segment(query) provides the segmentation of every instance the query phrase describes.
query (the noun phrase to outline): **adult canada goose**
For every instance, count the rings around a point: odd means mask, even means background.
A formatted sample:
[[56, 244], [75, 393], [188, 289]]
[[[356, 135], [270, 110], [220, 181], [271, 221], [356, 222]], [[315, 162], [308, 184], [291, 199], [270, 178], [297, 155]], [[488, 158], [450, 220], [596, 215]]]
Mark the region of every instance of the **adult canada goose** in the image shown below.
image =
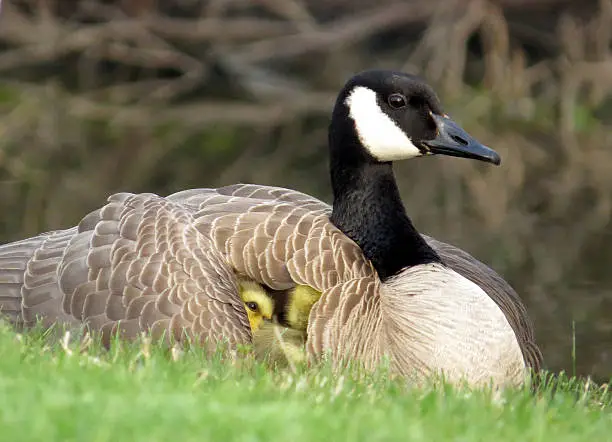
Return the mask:
[[118, 330], [127, 338], [149, 329], [155, 337], [227, 338], [231, 342], [249, 342], [251, 335], [247, 314], [238, 294], [236, 276], [250, 278], [274, 290], [290, 290], [297, 285], [307, 286], [323, 294], [311, 310], [308, 325], [308, 352], [315, 358], [329, 353], [333, 361], [354, 358], [373, 368], [386, 355], [396, 372], [412, 378], [443, 371], [451, 382], [463, 379], [474, 385], [490, 381], [497, 385], [523, 382], [526, 367], [540, 368], [541, 356], [533, 338], [533, 327], [518, 296], [495, 272], [457, 248], [420, 236], [405, 213], [393, 175], [391, 161], [435, 154], [460, 156], [499, 164], [498, 154], [475, 141], [443, 113], [435, 93], [417, 77], [390, 71], [365, 71], [349, 80], [338, 96], [329, 129], [330, 166], [334, 199], [333, 207], [300, 192], [265, 186], [237, 185], [216, 189], [187, 190], [164, 198], [151, 194], [117, 194], [110, 197], [107, 205], [87, 215], [76, 228], [46, 234], [0, 247], [0, 277], [3, 311], [17, 321], [31, 322], [40, 315], [46, 323], [60, 321], [72, 323], [84, 322], [107, 337]]

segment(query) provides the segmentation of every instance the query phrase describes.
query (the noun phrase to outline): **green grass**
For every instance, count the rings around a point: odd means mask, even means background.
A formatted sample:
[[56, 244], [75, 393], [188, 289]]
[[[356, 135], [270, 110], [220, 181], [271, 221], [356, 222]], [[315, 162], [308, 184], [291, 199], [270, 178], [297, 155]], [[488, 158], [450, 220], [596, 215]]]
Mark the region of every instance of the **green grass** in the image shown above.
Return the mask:
[[8, 329], [0, 328], [0, 439], [8, 441], [265, 441], [569, 441], [607, 440], [612, 429], [612, 414], [609, 407], [610, 398], [606, 390], [574, 381], [562, 381], [554, 394], [550, 387], [533, 396], [526, 390], [507, 391], [498, 396], [490, 392], [461, 390], [442, 385], [419, 389], [408, 387], [382, 373], [367, 377], [348, 374], [332, 376], [326, 367], [299, 372], [283, 371], [271, 372], [258, 363], [222, 361], [218, 356], [208, 360], [197, 350], [186, 351], [177, 357], [144, 341], [129, 346], [121, 345], [108, 352], [101, 351], [96, 345], [85, 345], [76, 341], [52, 344], [40, 334], [19, 335]]

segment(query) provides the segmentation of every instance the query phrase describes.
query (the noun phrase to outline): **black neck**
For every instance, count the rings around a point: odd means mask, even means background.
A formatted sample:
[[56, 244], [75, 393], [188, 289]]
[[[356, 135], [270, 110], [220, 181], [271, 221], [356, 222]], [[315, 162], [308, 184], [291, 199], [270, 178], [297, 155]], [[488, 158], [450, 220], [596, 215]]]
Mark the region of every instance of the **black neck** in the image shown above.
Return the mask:
[[374, 160], [365, 150], [359, 141], [352, 127], [340, 127], [332, 122], [332, 129], [330, 129], [330, 163], [331, 179], [334, 199], [331, 220], [339, 229], [359, 245], [365, 255], [373, 264], [381, 279], [385, 279], [396, 274], [406, 267], [433, 262], [441, 262], [439, 256], [426, 242], [413, 225], [405, 211], [394, 176], [391, 163], [381, 163]]

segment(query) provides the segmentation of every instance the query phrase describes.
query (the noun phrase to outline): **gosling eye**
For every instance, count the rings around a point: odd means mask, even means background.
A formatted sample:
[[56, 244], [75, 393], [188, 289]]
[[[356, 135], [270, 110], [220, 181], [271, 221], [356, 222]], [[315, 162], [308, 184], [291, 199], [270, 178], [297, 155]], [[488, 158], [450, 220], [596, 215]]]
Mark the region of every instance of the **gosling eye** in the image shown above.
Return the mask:
[[388, 102], [391, 107], [395, 109], [399, 109], [404, 107], [407, 105], [407, 101], [406, 97], [400, 94], [396, 93], [392, 94], [388, 97]]
[[247, 302], [246, 305], [248, 308], [254, 312], [257, 312], [258, 310], [258, 304], [255, 302]]

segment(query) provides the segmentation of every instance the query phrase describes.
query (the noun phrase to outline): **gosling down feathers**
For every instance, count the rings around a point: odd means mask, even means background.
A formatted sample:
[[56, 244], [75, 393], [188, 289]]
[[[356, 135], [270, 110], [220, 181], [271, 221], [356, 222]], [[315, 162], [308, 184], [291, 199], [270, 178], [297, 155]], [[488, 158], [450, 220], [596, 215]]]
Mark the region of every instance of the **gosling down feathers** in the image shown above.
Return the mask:
[[274, 313], [274, 299], [267, 293], [263, 287], [255, 282], [250, 280], [240, 280], [238, 283], [240, 296], [244, 304], [249, 322], [251, 330], [255, 331], [259, 329], [265, 321], [271, 321]]
[[250, 280], [240, 280], [239, 285], [240, 296], [246, 307], [253, 336], [253, 352], [256, 358], [267, 362], [273, 366], [283, 366], [305, 362], [307, 357], [305, 349], [306, 337], [306, 327], [310, 309], [309, 305], [311, 295], [317, 295], [312, 289], [299, 286], [288, 293], [293, 300], [299, 300], [295, 302], [284, 302], [282, 309], [296, 310], [285, 316], [290, 324], [296, 324], [300, 328], [289, 328], [272, 321], [276, 303], [274, 297], [264, 288], [259, 284]]
[[500, 156], [471, 137], [444, 113], [437, 97], [429, 86], [415, 76], [389, 71], [366, 71], [352, 77], [341, 90], [334, 108], [329, 129], [330, 171], [334, 199], [332, 207], [306, 194], [282, 188], [242, 184], [213, 189], [192, 189], [166, 196], [121, 193], [110, 196], [106, 205], [84, 217], [78, 226], [0, 246], [0, 304], [3, 312], [17, 324], [30, 325], [40, 316], [44, 323], [86, 324], [93, 330], [100, 331], [105, 339], [117, 331], [127, 340], [146, 330], [154, 337], [181, 340], [188, 337], [202, 343], [221, 338], [235, 344], [253, 340], [248, 314], [239, 294], [237, 278], [247, 278], [268, 287], [272, 294], [304, 286], [322, 295], [312, 306], [307, 325], [307, 349], [312, 360], [329, 357], [336, 365], [353, 358], [372, 369], [385, 357], [393, 371], [414, 380], [442, 372], [447, 380], [475, 384], [521, 384], [529, 368], [539, 370], [542, 360], [525, 307], [513, 289], [491, 269], [460, 249], [419, 234], [405, 212], [392, 170], [392, 161], [432, 155], [450, 155], [499, 164]]

